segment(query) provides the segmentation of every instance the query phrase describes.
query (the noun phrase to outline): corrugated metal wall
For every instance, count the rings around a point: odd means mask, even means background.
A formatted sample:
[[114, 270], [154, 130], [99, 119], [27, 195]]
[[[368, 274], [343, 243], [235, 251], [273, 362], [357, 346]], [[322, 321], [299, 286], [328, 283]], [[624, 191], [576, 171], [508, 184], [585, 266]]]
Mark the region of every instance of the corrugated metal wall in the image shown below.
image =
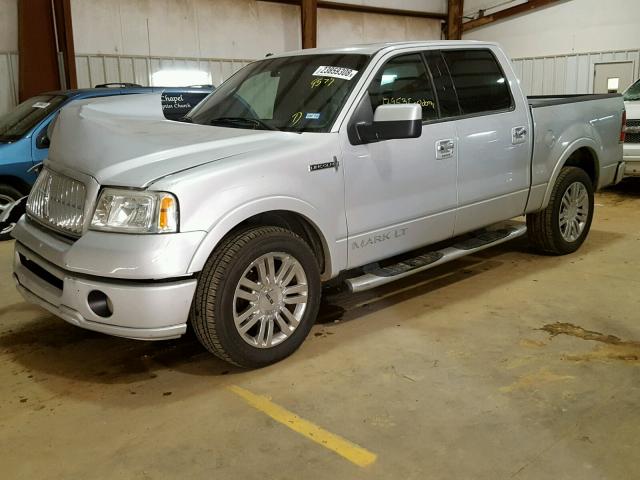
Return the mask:
[[13, 106], [17, 104], [18, 98], [18, 54], [15, 52], [0, 52], [0, 115], [11, 109]]
[[211, 82], [218, 87], [226, 78], [253, 60], [247, 59], [195, 58], [184, 58], [111, 55], [76, 55], [77, 78], [79, 88], [93, 87], [97, 84], [116, 82], [124, 82], [135, 83], [145, 86], [152, 85], [152, 75], [162, 70], [195, 70], [207, 72], [211, 75]]
[[[526, 95], [543, 95], [593, 93], [593, 87], [595, 64], [599, 63], [629, 61], [633, 62], [635, 77], [640, 79], [640, 49], [632, 50], [524, 58], [513, 59], [513, 65]], [[152, 74], [164, 69], [191, 69], [209, 72], [213, 83], [217, 86], [225, 79], [252, 60], [248, 59], [196, 58], [182, 58], [112, 55], [76, 55], [78, 83], [81, 88], [109, 82], [131, 82], [147, 86], [151, 84]], [[18, 94], [18, 55], [14, 52], [0, 52], [0, 114], [4, 113], [17, 104]]]
[[595, 64], [617, 62], [631, 61], [633, 65], [635, 78], [640, 77], [640, 49], [631, 50], [550, 56], [512, 59], [514, 70], [521, 81], [521, 85], [526, 95], [586, 94], [593, 92]]

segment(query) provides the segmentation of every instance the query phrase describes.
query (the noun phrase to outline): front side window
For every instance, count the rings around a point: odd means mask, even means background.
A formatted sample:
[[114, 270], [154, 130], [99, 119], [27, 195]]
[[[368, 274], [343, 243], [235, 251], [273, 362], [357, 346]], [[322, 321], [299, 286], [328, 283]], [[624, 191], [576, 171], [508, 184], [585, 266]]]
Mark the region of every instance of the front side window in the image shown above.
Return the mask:
[[423, 61], [420, 54], [408, 54], [395, 57], [387, 62], [379, 71], [371, 83], [368, 91], [373, 110], [381, 105], [392, 104], [418, 104], [422, 106], [422, 117], [423, 121], [435, 119], [438, 115], [433, 89]]
[[329, 131], [348, 96], [360, 77], [369, 59], [367, 55], [347, 54], [326, 54], [322, 55], [303, 55], [262, 60], [248, 65], [225, 82], [212, 94], [187, 115], [187, 120], [198, 124], [240, 128], [304, 132], [325, 132]]
[[14, 141], [21, 138], [52, 112], [58, 109], [61, 104], [67, 100], [67, 97], [62, 95], [40, 95], [31, 98], [20, 104], [11, 111], [0, 117], [0, 141]]
[[469, 50], [443, 50], [442, 54], [448, 67], [458, 98], [462, 115], [511, 109], [512, 105], [512, 99], [509, 89], [508, 82], [500, 66], [491, 51], [482, 49], [471, 49]]

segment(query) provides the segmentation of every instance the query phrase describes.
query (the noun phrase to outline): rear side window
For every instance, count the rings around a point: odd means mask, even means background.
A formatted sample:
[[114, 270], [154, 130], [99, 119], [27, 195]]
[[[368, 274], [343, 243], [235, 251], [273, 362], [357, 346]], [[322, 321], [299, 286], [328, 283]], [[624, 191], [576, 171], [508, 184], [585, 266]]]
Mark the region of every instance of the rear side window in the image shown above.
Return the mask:
[[462, 115], [510, 109], [512, 105], [512, 99], [506, 78], [499, 64], [492, 53], [488, 50], [478, 49], [470, 50], [443, 50], [442, 54], [448, 67], [458, 98]]
[[388, 61], [379, 71], [369, 87], [369, 94], [374, 111], [379, 105], [392, 104], [419, 104], [422, 108], [422, 117], [423, 121], [434, 119], [438, 117], [434, 94], [424, 63], [420, 54], [409, 54], [395, 57]]

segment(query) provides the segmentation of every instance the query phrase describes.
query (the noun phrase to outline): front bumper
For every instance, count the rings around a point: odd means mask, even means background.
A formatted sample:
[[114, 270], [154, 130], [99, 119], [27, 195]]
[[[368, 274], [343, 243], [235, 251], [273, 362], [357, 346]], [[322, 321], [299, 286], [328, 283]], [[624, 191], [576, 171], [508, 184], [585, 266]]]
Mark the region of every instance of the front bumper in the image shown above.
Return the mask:
[[[16, 242], [14, 256], [14, 279], [18, 289], [25, 299], [42, 307], [68, 322], [80, 327], [112, 335], [134, 339], [157, 340], [176, 338], [185, 333], [188, 314], [196, 286], [196, 280], [192, 278], [182, 280], [155, 282], [117, 280], [78, 274], [60, 269], [20, 243]], [[88, 299], [89, 293], [94, 291], [101, 292], [109, 299], [110, 314], [93, 310]]]

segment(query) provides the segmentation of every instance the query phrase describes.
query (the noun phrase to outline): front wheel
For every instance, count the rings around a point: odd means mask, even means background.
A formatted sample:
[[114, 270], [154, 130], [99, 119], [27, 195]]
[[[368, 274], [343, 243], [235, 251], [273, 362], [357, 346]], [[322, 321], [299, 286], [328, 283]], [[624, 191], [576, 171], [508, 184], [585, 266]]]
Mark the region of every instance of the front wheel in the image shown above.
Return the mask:
[[321, 285], [318, 263], [308, 244], [291, 231], [278, 227], [267, 226], [250, 228], [231, 235], [214, 251], [201, 272], [191, 310], [190, 321], [199, 340], [206, 348], [220, 358], [236, 365], [251, 368], [261, 367], [278, 361], [293, 353], [305, 339], [315, 321], [320, 303]]
[[558, 255], [562, 255], [574, 252], [581, 246], [588, 234], [592, 222], [594, 203], [594, 189], [590, 178], [584, 170], [576, 167], [563, 167], [554, 185], [548, 206], [542, 211], [527, 215], [527, 225], [529, 238], [534, 247], [543, 252]]
[[[5, 211], [11, 204], [24, 196], [20, 191], [10, 185], [0, 184], [0, 218]], [[15, 223], [7, 221], [7, 222], [0, 222], [0, 241], [9, 240]]]

